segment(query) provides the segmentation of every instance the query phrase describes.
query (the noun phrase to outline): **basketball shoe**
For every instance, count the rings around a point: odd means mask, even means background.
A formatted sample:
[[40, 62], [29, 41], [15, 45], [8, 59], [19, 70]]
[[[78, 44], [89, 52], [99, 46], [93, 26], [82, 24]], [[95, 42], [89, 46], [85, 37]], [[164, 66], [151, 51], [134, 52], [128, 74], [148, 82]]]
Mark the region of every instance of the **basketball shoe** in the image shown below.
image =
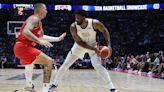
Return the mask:
[[32, 87], [29, 87], [27, 86], [22, 89], [26, 90], [24, 91], [35, 92], [34, 85], [32, 83]]
[[110, 92], [117, 92], [117, 90], [115, 89], [110, 89]]
[[52, 84], [50, 87], [49, 92], [50, 90], [50, 92], [55, 90], [57, 87], [57, 85]]

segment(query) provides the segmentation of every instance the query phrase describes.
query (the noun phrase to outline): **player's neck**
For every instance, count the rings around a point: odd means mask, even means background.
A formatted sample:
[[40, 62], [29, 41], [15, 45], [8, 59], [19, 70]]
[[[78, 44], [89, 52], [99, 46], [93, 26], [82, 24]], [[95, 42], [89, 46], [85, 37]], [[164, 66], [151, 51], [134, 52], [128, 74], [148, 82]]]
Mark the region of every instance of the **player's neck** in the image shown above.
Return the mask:
[[81, 28], [85, 29], [88, 25], [88, 21], [85, 19], [83, 23], [79, 26], [81, 26]]
[[37, 16], [39, 20], [42, 20], [42, 16], [37, 13], [34, 13], [35, 16]]

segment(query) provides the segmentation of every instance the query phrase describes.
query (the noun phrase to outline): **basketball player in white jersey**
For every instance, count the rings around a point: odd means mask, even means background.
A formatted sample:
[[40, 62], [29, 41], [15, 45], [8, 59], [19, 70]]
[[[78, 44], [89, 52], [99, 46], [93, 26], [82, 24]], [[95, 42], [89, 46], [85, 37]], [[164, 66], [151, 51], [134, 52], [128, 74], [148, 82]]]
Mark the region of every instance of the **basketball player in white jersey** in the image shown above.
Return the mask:
[[104, 80], [109, 87], [109, 91], [112, 92], [117, 92], [117, 91], [114, 86], [109, 75], [107, 70], [103, 67], [101, 63], [101, 59], [99, 55], [100, 52], [97, 46], [96, 37], [96, 31], [94, 30], [98, 30], [103, 33], [103, 34], [105, 38], [109, 48], [112, 53], [112, 50], [110, 40], [110, 36], [108, 31], [106, 27], [99, 21], [95, 19], [87, 18], [85, 18], [85, 12], [83, 11], [77, 10], [79, 11], [75, 11], [75, 22], [71, 24], [70, 29], [72, 36], [75, 42], [71, 50], [68, 54], [65, 60], [65, 61], [58, 71], [58, 72], [54, 81], [51, 88], [53, 89], [53, 88], [57, 87], [59, 81], [62, 77], [67, 69], [79, 58], [83, 58], [85, 53], [88, 53], [91, 59], [91, 62], [94, 68], [100, 75]]

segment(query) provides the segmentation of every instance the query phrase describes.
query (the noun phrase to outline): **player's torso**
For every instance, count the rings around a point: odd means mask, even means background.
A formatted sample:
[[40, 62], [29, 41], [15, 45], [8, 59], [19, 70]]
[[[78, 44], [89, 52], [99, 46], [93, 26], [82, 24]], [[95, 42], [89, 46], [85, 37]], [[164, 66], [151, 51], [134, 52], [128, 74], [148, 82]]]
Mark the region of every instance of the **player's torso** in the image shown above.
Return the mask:
[[93, 28], [93, 19], [87, 18], [88, 24], [86, 28], [84, 29], [80, 27], [80, 26], [75, 23], [76, 24], [77, 34], [81, 39], [81, 40], [91, 46], [95, 46], [96, 44], [96, 32]]
[[[24, 29], [24, 28], [26, 25], [28, 18], [23, 24], [20, 30], [20, 33], [16, 41], [19, 41], [24, 43], [30, 45], [34, 46], [36, 43], [26, 38], [22, 33]], [[35, 36], [40, 37], [41, 32], [42, 28], [42, 24], [40, 21], [37, 26], [33, 29], [31, 31]], [[31, 17], [36, 15], [32, 15], [29, 17]]]

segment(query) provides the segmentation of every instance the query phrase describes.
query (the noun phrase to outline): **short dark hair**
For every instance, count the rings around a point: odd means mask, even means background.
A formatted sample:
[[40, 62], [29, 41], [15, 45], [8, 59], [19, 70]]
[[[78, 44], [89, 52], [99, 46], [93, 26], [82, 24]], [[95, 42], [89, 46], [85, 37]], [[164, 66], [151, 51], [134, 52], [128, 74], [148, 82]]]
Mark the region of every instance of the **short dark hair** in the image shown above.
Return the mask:
[[84, 10], [76, 10], [75, 9], [74, 14], [82, 15], [81, 16], [85, 17], [86, 15]]
[[42, 7], [44, 7], [42, 6], [46, 4], [42, 3], [36, 3], [34, 6], [34, 11], [36, 11], [36, 12]]

